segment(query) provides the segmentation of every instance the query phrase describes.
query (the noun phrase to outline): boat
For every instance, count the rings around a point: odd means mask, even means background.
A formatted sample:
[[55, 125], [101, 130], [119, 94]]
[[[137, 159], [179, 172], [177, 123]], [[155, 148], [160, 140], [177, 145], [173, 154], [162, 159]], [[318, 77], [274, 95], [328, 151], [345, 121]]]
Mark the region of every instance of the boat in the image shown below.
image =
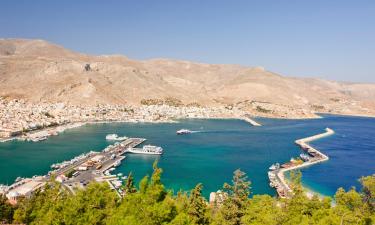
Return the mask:
[[178, 135], [189, 134], [193, 132], [187, 129], [181, 129], [175, 132], [177, 133], [176, 134]]
[[116, 134], [110, 134], [106, 135], [106, 140], [113, 141], [122, 141], [127, 139], [127, 138], [126, 136], [120, 137]]
[[304, 162], [305, 160], [305, 162], [310, 160], [310, 156], [306, 154], [302, 153], [301, 152], [300, 157]]
[[119, 166], [121, 163], [121, 161], [120, 160], [116, 161], [113, 165], [115, 167]]
[[128, 147], [127, 152], [137, 154], [146, 154], [157, 155], [161, 155], [163, 153], [163, 149], [161, 147], [157, 146], [150, 145], [146, 145], [142, 147], [144, 148], [129, 148]]
[[272, 164], [269, 168], [269, 170], [276, 170], [280, 168], [280, 164], [278, 163], [274, 164]]

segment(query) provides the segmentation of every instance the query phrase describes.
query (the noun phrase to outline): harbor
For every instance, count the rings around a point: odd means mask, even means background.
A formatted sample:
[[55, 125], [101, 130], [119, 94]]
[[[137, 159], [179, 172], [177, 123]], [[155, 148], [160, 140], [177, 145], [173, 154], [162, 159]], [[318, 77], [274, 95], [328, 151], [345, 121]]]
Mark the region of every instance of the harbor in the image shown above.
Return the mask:
[[100, 152], [91, 151], [87, 153], [79, 155], [68, 161], [65, 161], [51, 165], [52, 170], [43, 176], [34, 176], [31, 178], [17, 178], [15, 183], [9, 186], [1, 186], [0, 193], [5, 194], [11, 203], [16, 204], [19, 197], [24, 196], [29, 196], [34, 192], [42, 187], [53, 179], [58, 182], [61, 183], [62, 187], [68, 190], [72, 193], [75, 193], [75, 190], [83, 188], [91, 182], [93, 181], [100, 182], [107, 182], [111, 188], [115, 190], [119, 197], [122, 197], [123, 193], [121, 189], [122, 183], [127, 177], [121, 174], [113, 175], [111, 173], [126, 157], [125, 153], [146, 154], [154, 154], [158, 155], [162, 154], [163, 149], [161, 147], [146, 145], [142, 148], [136, 148], [147, 140], [143, 138], [127, 138], [127, 139], [108, 146]]
[[296, 140], [295, 144], [299, 146], [306, 154], [301, 154], [298, 160], [293, 159], [289, 162], [285, 163], [281, 165], [277, 164], [272, 165], [269, 170], [268, 175], [270, 182], [270, 186], [276, 189], [278, 196], [282, 198], [289, 198], [292, 194], [292, 189], [288, 184], [285, 177], [285, 173], [289, 171], [298, 169], [309, 166], [329, 160], [329, 157], [310, 145], [309, 142], [310, 142], [335, 134], [334, 130], [329, 128], [325, 128], [326, 132], [312, 136]]
[[[330, 161], [303, 169], [303, 184], [308, 189], [325, 196], [333, 196], [338, 187], [344, 184], [346, 189], [357, 185], [357, 178], [362, 174], [368, 173], [368, 168], [373, 166], [373, 154], [369, 154], [369, 150], [373, 149], [373, 142], [368, 141], [373, 134], [374, 119], [366, 119], [347, 117], [327, 116], [318, 120], [280, 120], [260, 119], [268, 126], [254, 127], [241, 120], [202, 120], [198, 119], [182, 120], [177, 123], [142, 123], [138, 124], [130, 123], [101, 123], [89, 124], [73, 129], [67, 130], [59, 135], [42, 142], [13, 141], [0, 144], [0, 170], [5, 172], [0, 173], [0, 183], [9, 186], [19, 177], [32, 177], [36, 175], [45, 175], [51, 170], [50, 165], [72, 159], [83, 154], [87, 154], [92, 150], [98, 152], [117, 142], [105, 140], [108, 134], [116, 134], [120, 137], [142, 137], [148, 139], [144, 144], [162, 146], [165, 150], [159, 161], [159, 165], [165, 172], [163, 176], [167, 188], [177, 190], [191, 190], [199, 181], [204, 181], [203, 194], [207, 199], [211, 191], [220, 189], [223, 183], [227, 182], [235, 167], [247, 172], [253, 184], [252, 189], [255, 194], [263, 194], [276, 195], [275, 189], [270, 187], [267, 175], [268, 169], [271, 165], [277, 162], [283, 164], [305, 152], [294, 144], [295, 140], [325, 132], [326, 127], [333, 128], [337, 134], [331, 137], [312, 142], [312, 146], [328, 156]], [[152, 164], [158, 156], [124, 153], [126, 157], [117, 168], [109, 173], [116, 175], [120, 173], [127, 175], [132, 172], [136, 185], [146, 175], [152, 174]], [[175, 132], [182, 128], [187, 128], [193, 131], [202, 130], [202, 126], [204, 131], [213, 131], [177, 136]], [[353, 176], [344, 172], [342, 167], [351, 168], [354, 172]], [[229, 176], [211, 176], [219, 170]], [[342, 144], [349, 136], [353, 141], [343, 146]], [[357, 157], [352, 156], [352, 148], [361, 154]], [[353, 132], [348, 132], [346, 127], [353, 127]], [[360, 127], [362, 131], [354, 130], [355, 127]], [[341, 176], [340, 181], [333, 178]], [[134, 148], [143, 148], [141, 144]], [[289, 179], [287, 171], [285, 179]], [[359, 141], [364, 144], [358, 145]]]

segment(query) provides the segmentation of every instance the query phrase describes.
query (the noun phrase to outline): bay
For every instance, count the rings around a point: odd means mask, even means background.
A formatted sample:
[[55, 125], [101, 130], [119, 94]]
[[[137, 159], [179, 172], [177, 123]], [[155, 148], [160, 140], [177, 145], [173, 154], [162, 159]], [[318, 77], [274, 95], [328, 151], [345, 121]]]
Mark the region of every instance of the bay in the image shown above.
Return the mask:
[[[18, 176], [27, 177], [46, 174], [51, 164], [69, 159], [79, 154], [93, 150], [100, 151], [112, 142], [105, 141], [105, 136], [110, 133], [116, 133], [123, 136], [148, 138], [146, 144], [158, 145], [164, 147], [164, 154], [160, 156], [140, 155], [128, 154], [126, 158], [114, 173], [128, 174], [131, 170], [138, 182], [146, 174], [151, 175], [153, 161], [158, 160], [163, 172], [162, 179], [167, 188], [175, 191], [192, 189], [197, 183], [203, 183], [205, 196], [221, 188], [224, 182], [230, 182], [233, 171], [239, 168], [246, 172], [252, 183], [252, 192], [256, 194], [275, 194], [274, 190], [269, 187], [267, 173], [269, 166], [276, 162], [283, 163], [300, 154], [301, 150], [294, 144], [294, 140], [323, 132], [327, 126], [337, 131], [334, 135], [313, 142], [312, 144], [330, 157], [329, 161], [303, 169], [303, 184], [310, 188], [325, 195], [333, 195], [338, 187], [349, 188], [353, 186], [359, 187], [358, 178], [375, 173], [375, 118], [324, 115], [323, 119], [303, 120], [291, 120], [256, 118], [264, 126], [254, 127], [244, 121], [231, 119], [195, 119], [181, 120], [177, 123], [119, 123], [91, 124], [69, 130], [57, 136], [52, 137], [45, 141], [36, 143], [16, 141], [0, 143], [0, 183], [11, 184]], [[176, 130], [183, 128], [197, 131], [189, 135], [176, 135]]]

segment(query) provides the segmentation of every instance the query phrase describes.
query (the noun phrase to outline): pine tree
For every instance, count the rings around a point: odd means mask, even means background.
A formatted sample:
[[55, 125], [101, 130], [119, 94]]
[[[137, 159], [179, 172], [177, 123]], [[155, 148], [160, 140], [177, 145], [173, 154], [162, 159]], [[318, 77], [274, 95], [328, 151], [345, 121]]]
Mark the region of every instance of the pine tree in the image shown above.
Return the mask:
[[207, 205], [205, 200], [202, 196], [202, 190], [203, 186], [202, 184], [198, 184], [191, 192], [189, 199], [188, 214], [194, 223], [199, 224], [207, 224], [208, 222], [207, 218], [206, 217]]
[[151, 181], [147, 190], [147, 192], [148, 196], [153, 198], [156, 201], [160, 201], [164, 199], [167, 194], [167, 191], [166, 191], [164, 186], [161, 181], [161, 179], [162, 169], [158, 167], [158, 161], [156, 160], [153, 164], [153, 173], [151, 177]]
[[125, 194], [129, 194], [134, 193], [137, 191], [134, 184], [134, 179], [132, 175], [132, 172], [130, 172], [127, 178], [126, 183], [124, 189]]
[[250, 186], [251, 182], [247, 178], [246, 174], [239, 169], [237, 169], [234, 173], [231, 185], [227, 183], [224, 184], [224, 190], [227, 194], [227, 198], [222, 206], [219, 211], [220, 214], [219, 217], [225, 224], [232, 225], [237, 225], [241, 224], [241, 219], [245, 212], [246, 206], [248, 202], [248, 198], [250, 194]]
[[9, 225], [12, 221], [14, 212], [14, 208], [9, 204], [5, 195], [0, 194], [0, 222], [1, 224], [5, 224], [9, 223]]

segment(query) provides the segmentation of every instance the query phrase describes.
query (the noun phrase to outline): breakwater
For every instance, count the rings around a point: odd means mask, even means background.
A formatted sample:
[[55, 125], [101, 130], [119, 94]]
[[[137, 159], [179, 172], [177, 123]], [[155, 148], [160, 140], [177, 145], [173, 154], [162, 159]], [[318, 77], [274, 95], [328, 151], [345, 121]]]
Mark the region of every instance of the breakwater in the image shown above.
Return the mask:
[[292, 189], [288, 184], [285, 177], [285, 172], [298, 169], [309, 166], [329, 160], [329, 157], [310, 145], [309, 146], [309, 142], [332, 135], [335, 133], [331, 128], [325, 128], [326, 132], [312, 136], [296, 140], [294, 143], [301, 147], [301, 149], [305, 151], [308, 155], [305, 159], [305, 161], [299, 160], [294, 160], [288, 163], [281, 165], [281, 167], [274, 168], [271, 172], [270, 170], [268, 174], [270, 181], [270, 185], [276, 188], [278, 195], [282, 198], [290, 197], [292, 194]]
[[257, 122], [248, 115], [247, 114], [241, 117], [240, 118], [245, 121], [249, 123], [254, 126], [262, 126], [261, 124]]

